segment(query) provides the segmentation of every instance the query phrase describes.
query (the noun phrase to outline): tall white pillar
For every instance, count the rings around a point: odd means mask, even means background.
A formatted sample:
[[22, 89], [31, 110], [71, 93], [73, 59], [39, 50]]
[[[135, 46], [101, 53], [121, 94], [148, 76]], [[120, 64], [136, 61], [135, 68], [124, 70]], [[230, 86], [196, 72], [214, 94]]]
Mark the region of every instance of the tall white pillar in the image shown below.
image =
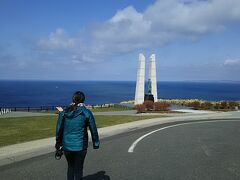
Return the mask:
[[158, 99], [157, 94], [157, 88], [156, 73], [156, 63], [155, 54], [153, 54], [150, 56], [149, 69], [149, 78], [151, 81], [152, 93], [154, 97], [154, 98], [155, 103]]
[[142, 104], [144, 101], [144, 91], [145, 75], [145, 58], [143, 54], [139, 54], [139, 61], [137, 75], [136, 89], [135, 94], [135, 104], [134, 102], [135, 106], [137, 104]]

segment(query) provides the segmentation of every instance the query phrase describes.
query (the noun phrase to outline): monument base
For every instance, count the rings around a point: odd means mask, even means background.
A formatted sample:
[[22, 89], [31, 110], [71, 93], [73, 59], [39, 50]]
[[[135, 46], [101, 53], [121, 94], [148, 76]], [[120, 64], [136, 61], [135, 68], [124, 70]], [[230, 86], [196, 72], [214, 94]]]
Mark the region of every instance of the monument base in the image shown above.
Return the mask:
[[145, 94], [144, 99], [144, 101], [149, 100], [154, 102], [154, 96], [151, 94]]

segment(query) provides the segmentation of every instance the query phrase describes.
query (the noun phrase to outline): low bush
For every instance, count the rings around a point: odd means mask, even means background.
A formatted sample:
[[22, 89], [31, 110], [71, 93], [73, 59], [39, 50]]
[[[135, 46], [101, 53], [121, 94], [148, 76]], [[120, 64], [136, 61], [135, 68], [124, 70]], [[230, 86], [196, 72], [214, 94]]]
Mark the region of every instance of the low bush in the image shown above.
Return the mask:
[[154, 102], [149, 100], [145, 100], [147, 101], [144, 101], [143, 105], [144, 104], [146, 108], [146, 110], [150, 111], [148, 110], [153, 110], [153, 108]]
[[202, 103], [201, 104], [201, 108], [204, 109], [212, 109], [213, 105], [211, 102], [207, 101]]
[[218, 102], [214, 104], [214, 108], [216, 109], [220, 109], [221, 107], [221, 103]]
[[228, 103], [226, 101], [222, 101], [221, 103], [220, 101], [220, 108], [223, 109], [228, 109]]
[[170, 105], [171, 104], [165, 101], [161, 101], [159, 102], [155, 102], [154, 105], [154, 110], [157, 111], [165, 111], [169, 110]]
[[146, 106], [143, 104], [139, 104], [135, 106], [135, 108], [137, 111], [137, 113], [142, 113], [146, 112]]
[[198, 109], [200, 108], [201, 104], [199, 101], [195, 101], [191, 102], [190, 106], [194, 108], [193, 109], [197, 110]]
[[237, 102], [231, 101], [227, 104], [229, 104], [229, 108], [232, 109], [236, 109], [234, 108], [239, 106], [239, 104]]

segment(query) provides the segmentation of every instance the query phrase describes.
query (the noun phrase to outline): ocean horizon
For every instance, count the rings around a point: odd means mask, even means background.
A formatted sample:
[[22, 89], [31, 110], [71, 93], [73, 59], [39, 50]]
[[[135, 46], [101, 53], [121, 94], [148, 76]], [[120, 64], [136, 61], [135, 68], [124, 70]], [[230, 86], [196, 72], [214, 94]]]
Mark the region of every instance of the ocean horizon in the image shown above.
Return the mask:
[[[118, 103], [124, 101], [134, 100], [136, 81], [87, 81], [65, 80], [0, 80], [0, 107], [34, 107], [47, 106], [66, 105], [71, 103], [71, 97], [74, 91], [80, 90], [84, 92], [86, 96], [86, 104], [92, 105], [110, 103]], [[240, 101], [240, 81], [213, 81], [199, 80], [197, 81], [158, 81], [157, 83], [159, 99], [198, 99], [216, 101], [224, 100], [231, 101]], [[145, 87], [145, 93], [147, 88]], [[147, 83], [145, 83], [146, 87]]]

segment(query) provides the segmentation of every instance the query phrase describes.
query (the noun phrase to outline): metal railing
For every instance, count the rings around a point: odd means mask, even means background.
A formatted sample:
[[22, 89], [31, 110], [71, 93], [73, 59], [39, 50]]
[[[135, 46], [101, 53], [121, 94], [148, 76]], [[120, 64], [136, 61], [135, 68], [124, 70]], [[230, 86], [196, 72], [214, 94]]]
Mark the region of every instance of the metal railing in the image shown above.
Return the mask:
[[[65, 105], [63, 106], [59, 105], [55, 105], [55, 106], [45, 106], [33, 107], [27, 106], [29, 107], [0, 107], [0, 114], [5, 114], [11, 112], [21, 111], [30, 112], [45, 112], [54, 111], [56, 110], [56, 106], [58, 106], [65, 108], [67, 106]], [[93, 109], [98, 108], [115, 107], [117, 108], [120, 107], [124, 108], [129, 109], [129, 107], [119, 104], [100, 104], [98, 105], [87, 105], [86, 104], [87, 108]]]

